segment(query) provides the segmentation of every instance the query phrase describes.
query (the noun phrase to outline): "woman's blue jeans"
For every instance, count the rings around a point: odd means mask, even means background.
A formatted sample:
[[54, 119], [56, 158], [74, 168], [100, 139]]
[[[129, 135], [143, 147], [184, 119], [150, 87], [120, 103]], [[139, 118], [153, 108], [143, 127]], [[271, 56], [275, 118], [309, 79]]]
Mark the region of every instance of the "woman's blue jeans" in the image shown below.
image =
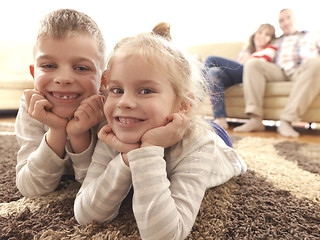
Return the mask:
[[224, 89], [228, 87], [232, 86], [236, 84], [242, 83], [243, 65], [235, 61], [220, 57], [214, 56], [210, 56], [204, 61], [205, 69], [204, 71], [210, 95], [210, 99], [213, 106], [214, 117], [227, 117], [225, 106]]

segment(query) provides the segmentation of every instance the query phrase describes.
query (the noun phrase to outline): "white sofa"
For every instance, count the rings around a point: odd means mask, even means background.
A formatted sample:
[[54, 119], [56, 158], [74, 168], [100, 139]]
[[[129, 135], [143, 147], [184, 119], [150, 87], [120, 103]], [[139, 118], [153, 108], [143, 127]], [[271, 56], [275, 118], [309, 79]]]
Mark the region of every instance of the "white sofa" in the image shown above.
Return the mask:
[[31, 76], [29, 73], [29, 65], [32, 60], [32, 47], [31, 45], [0, 41], [0, 110], [17, 110], [19, 107], [19, 101], [24, 89], [33, 88], [33, 81]]

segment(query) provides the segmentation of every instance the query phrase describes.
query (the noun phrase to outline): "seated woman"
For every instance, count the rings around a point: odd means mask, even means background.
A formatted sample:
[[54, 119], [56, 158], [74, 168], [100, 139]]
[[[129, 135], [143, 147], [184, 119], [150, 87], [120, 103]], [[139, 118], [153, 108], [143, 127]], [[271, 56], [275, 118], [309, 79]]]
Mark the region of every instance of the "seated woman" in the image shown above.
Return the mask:
[[240, 52], [236, 61], [216, 56], [210, 56], [204, 61], [205, 69], [205, 73], [210, 94], [210, 99], [213, 106], [213, 110], [215, 119], [215, 122], [225, 129], [229, 128], [226, 119], [227, 115], [225, 110], [224, 91], [225, 88], [232, 86], [236, 84], [242, 83], [243, 64], [251, 58], [255, 57], [263, 59], [270, 62], [274, 60], [276, 50], [273, 46], [269, 45], [275, 37], [275, 28], [270, 24], [262, 24], [250, 37], [248, 43], [241, 52]]

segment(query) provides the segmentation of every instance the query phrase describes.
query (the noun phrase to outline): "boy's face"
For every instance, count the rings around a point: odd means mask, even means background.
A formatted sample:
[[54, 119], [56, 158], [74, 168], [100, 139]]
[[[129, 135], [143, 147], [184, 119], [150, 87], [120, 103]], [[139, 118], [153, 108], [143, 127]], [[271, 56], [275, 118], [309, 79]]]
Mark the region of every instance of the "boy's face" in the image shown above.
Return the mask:
[[108, 81], [108, 96], [104, 108], [104, 112], [109, 124], [119, 140], [125, 143], [135, 143], [140, 142], [141, 138], [145, 132], [153, 128], [159, 127], [168, 123], [166, 117], [174, 112], [177, 112], [179, 104], [176, 96], [170, 82], [163, 75], [155, 71], [138, 58], [134, 59], [121, 59], [114, 63]]
[[98, 93], [102, 80], [102, 69], [99, 57], [99, 52], [98, 47], [93, 38], [85, 35], [71, 35], [73, 36], [60, 39], [48, 38], [40, 39], [34, 51], [34, 65], [30, 65], [30, 71], [34, 79], [34, 86], [36, 90], [43, 94], [48, 101], [53, 105], [52, 112], [63, 118], [67, 118], [72, 117], [75, 111], [79, 107], [81, 101], [90, 96]]

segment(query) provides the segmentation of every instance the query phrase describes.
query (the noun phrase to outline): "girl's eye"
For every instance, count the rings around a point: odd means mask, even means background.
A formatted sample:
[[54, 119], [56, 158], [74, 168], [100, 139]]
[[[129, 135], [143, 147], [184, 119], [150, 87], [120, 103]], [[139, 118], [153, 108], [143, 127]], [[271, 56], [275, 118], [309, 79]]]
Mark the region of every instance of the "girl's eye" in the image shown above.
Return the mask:
[[141, 88], [140, 94], [146, 95], [144, 94], [150, 94], [154, 92], [153, 90], [146, 88], [142, 89]]
[[123, 92], [123, 90], [121, 88], [117, 87], [114, 87], [110, 88], [109, 92], [111, 93], [118, 94], [122, 94]]

